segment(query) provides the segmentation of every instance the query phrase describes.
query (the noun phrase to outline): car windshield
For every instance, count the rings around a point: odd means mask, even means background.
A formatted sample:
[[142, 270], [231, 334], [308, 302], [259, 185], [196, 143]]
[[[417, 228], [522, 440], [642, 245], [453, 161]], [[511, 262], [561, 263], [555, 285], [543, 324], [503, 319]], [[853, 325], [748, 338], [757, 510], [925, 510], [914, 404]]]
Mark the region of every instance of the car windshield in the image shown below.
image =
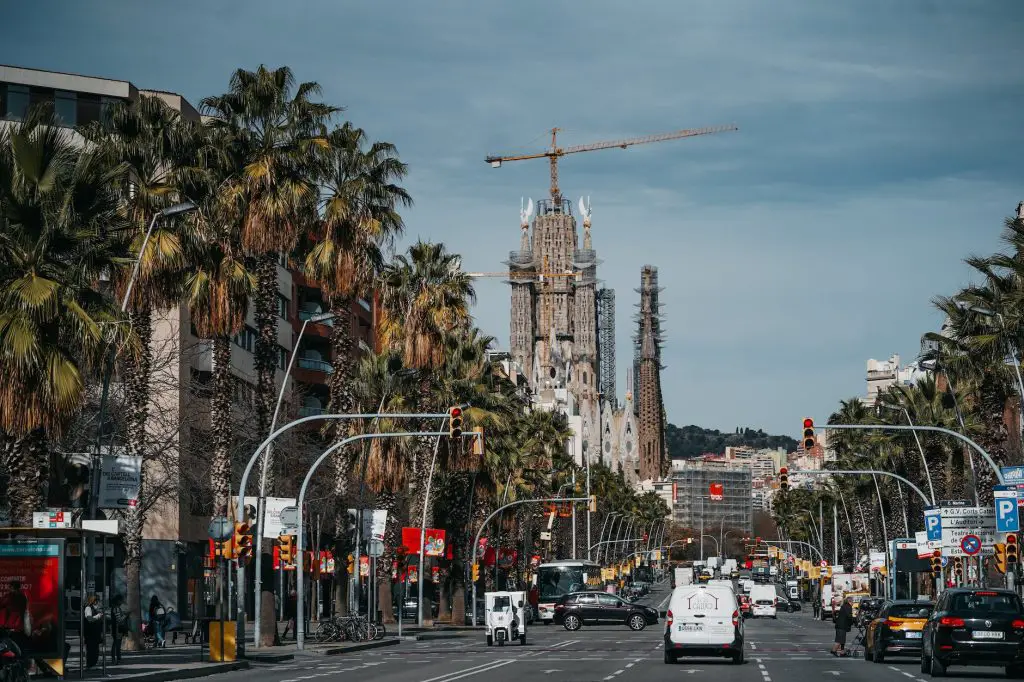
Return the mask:
[[930, 615], [933, 609], [931, 604], [897, 604], [890, 607], [888, 615], [894, 618], [910, 618], [927, 619]]
[[505, 611], [511, 609], [511, 602], [510, 597], [506, 596], [499, 596], [494, 598], [493, 607], [492, 611]]

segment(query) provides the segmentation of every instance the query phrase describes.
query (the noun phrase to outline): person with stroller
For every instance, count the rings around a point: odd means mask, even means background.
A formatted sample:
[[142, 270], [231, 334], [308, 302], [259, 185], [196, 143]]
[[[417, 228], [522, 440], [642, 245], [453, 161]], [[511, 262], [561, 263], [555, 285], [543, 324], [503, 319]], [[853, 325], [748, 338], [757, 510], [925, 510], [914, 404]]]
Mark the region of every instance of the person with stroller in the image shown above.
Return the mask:
[[846, 596], [835, 618], [835, 642], [831, 650], [832, 655], [837, 657], [849, 655], [845, 647], [847, 636], [852, 628], [854, 621], [852, 606], [852, 599]]
[[154, 594], [151, 599], [148, 612], [150, 627], [156, 639], [155, 646], [159, 648], [167, 647], [164, 636], [164, 620], [166, 613], [164, 608], [158, 597]]

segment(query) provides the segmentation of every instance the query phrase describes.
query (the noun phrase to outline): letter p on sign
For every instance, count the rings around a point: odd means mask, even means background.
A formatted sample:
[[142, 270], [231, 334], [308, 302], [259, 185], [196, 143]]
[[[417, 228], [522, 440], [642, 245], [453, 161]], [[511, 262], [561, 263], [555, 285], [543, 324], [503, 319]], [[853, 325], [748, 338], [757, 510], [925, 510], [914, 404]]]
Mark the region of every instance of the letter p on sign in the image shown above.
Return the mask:
[[1001, 497], [995, 499], [995, 503], [997, 527], [997, 532], [1020, 532], [1020, 522], [1017, 505], [1017, 501], [1015, 497]]

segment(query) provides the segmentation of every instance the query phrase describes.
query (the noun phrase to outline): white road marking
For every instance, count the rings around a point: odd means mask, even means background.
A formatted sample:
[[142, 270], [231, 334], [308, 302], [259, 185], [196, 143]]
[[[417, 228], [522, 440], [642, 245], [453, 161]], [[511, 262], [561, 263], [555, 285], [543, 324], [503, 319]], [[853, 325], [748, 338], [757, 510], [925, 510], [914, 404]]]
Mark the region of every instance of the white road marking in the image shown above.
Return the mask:
[[449, 682], [496, 669], [514, 662], [514, 659], [503, 659], [464, 669], [455, 671], [438, 676], [419, 681], [421, 682]]

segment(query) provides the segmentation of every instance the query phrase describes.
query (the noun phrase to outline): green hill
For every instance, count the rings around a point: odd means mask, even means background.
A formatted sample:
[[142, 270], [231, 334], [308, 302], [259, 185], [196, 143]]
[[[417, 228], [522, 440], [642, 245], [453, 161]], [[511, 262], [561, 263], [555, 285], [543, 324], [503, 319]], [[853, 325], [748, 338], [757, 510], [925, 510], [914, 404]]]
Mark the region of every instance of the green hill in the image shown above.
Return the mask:
[[707, 429], [694, 425], [679, 427], [668, 423], [666, 433], [669, 455], [674, 459], [683, 459], [696, 457], [706, 453], [723, 454], [726, 446], [748, 446], [758, 448], [783, 448], [788, 452], [795, 451], [798, 441], [787, 436], [770, 435], [759, 429], [737, 428], [735, 432], [723, 432], [713, 429]]

